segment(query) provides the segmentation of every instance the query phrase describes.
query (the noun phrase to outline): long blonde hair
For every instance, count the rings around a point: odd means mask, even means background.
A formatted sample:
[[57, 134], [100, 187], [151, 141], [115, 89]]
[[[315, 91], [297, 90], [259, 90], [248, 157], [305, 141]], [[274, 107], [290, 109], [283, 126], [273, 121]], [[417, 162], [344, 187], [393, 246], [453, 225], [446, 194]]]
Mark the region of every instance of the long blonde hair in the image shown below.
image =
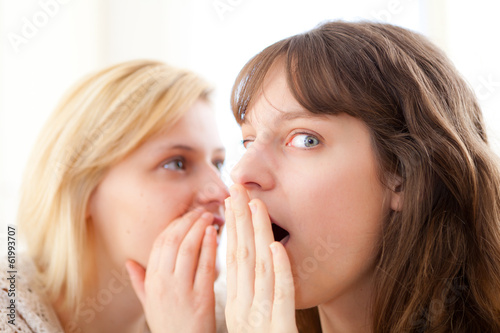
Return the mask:
[[20, 233], [25, 239], [29, 254], [39, 270], [51, 301], [62, 299], [67, 308], [76, 310], [83, 292], [84, 280], [94, 278], [91, 267], [84, 267], [84, 263], [93, 263], [93, 255], [87, 247], [92, 237], [91, 226], [86, 220], [87, 203], [92, 192], [96, 187], [109, 167], [123, 158], [151, 136], [167, 125], [173, 125], [196, 100], [207, 98], [211, 88], [205, 81], [189, 71], [177, 69], [155, 61], [136, 60], [116, 65], [84, 78], [77, 86], [70, 90], [50, 117], [42, 130], [34, 147], [25, 173], [18, 214]]

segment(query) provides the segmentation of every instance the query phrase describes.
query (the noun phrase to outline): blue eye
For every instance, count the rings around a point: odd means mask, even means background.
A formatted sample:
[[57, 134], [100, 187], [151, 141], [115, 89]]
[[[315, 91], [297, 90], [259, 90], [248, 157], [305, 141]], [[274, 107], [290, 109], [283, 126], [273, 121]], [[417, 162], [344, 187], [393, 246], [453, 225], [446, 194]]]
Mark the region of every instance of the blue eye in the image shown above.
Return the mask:
[[174, 170], [185, 170], [186, 168], [184, 159], [180, 158], [176, 158], [174, 159], [169, 161], [163, 164], [162, 163], [162, 167], [165, 169]]
[[318, 145], [319, 145], [320, 141], [314, 136], [309, 134], [298, 134], [294, 136], [293, 137], [289, 143], [287, 143], [287, 146], [291, 146], [299, 148], [312, 148]]

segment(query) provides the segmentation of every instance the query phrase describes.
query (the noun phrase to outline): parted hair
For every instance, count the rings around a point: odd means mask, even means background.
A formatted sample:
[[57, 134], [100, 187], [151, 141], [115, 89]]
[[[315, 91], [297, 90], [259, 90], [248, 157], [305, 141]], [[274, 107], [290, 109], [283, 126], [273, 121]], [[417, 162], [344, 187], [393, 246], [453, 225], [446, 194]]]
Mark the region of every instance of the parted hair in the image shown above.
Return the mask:
[[145, 60], [134, 60], [112, 66], [84, 78], [65, 95], [44, 126], [34, 146], [24, 176], [18, 213], [18, 224], [29, 254], [36, 264], [51, 302], [61, 302], [69, 309], [78, 310], [78, 306], [82, 301], [83, 288], [95, 279], [94, 259], [96, 254], [92, 253], [92, 225], [86, 217], [87, 204], [90, 196], [110, 167], [121, 160], [154, 134], [171, 126], [199, 99], [207, 99], [211, 89], [209, 84], [190, 71], [175, 68], [160, 62]]
[[[296, 100], [311, 113], [332, 115], [345, 113], [364, 121], [370, 129], [373, 147], [377, 155], [381, 183], [391, 184], [396, 177], [402, 184], [392, 190], [401, 192], [401, 210], [391, 212], [384, 224], [378, 252], [374, 280], [374, 295], [371, 301], [372, 332], [500, 332], [500, 175], [498, 158], [490, 148], [480, 108], [473, 92], [444, 54], [423, 36], [403, 28], [383, 23], [334, 21], [324, 23], [312, 30], [280, 41], [268, 47], [251, 59], [240, 72], [233, 87], [231, 103], [235, 119], [241, 123], [245, 113], [260, 89], [267, 72], [274, 62], [281, 61], [285, 65], [288, 84]], [[298, 326], [304, 332], [320, 331], [317, 309], [297, 311]]]

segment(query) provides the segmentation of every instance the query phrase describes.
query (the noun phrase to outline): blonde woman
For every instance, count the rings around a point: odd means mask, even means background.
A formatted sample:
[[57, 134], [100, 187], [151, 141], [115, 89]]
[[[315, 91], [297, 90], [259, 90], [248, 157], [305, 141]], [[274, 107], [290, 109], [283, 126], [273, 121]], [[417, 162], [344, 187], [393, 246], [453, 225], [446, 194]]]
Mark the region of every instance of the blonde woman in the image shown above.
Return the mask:
[[[219, 176], [225, 152], [216, 130], [214, 113], [208, 100], [210, 86], [194, 74], [152, 61], [132, 61], [105, 69], [84, 79], [64, 99], [45, 125], [35, 146], [27, 168], [18, 216], [19, 231], [28, 249], [27, 260], [18, 263], [16, 327], [1, 320], [2, 329], [22, 332], [215, 332], [216, 326], [214, 284], [217, 274], [215, 261], [218, 234], [224, 223], [222, 204], [228, 193]], [[219, 331], [225, 329], [221, 315], [218, 324]], [[2, 301], [9, 301], [7, 293], [1, 292]], [[2, 305], [2, 318], [7, 309]], [[2, 289], [7, 281], [2, 277]]]

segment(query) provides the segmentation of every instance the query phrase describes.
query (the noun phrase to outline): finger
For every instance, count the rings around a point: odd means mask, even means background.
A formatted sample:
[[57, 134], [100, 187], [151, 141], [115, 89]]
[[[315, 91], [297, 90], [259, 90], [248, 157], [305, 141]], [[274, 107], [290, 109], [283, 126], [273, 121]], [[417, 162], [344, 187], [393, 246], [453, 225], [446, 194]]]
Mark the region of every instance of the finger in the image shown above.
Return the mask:
[[227, 299], [228, 303], [236, 298], [237, 282], [237, 273], [236, 250], [237, 249], [236, 228], [234, 216], [232, 209], [231, 202], [231, 198], [227, 198], [225, 201], [225, 226], [227, 238], [226, 253], [226, 270], [227, 292]]
[[269, 246], [274, 242], [274, 237], [272, 231], [271, 222], [264, 203], [261, 200], [255, 199], [248, 203], [252, 214], [252, 219], [255, 237], [255, 248], [256, 252], [255, 267], [255, 290], [254, 303], [259, 302], [256, 304], [271, 304], [273, 299], [274, 287], [274, 275], [272, 257]]
[[235, 220], [237, 241], [236, 256], [238, 268], [237, 271], [237, 282], [238, 286], [237, 293], [238, 302], [244, 306], [252, 303], [254, 291], [255, 265], [255, 245], [253, 229], [250, 211], [248, 204], [249, 200], [246, 190], [240, 185], [236, 184], [230, 188], [231, 198], [231, 204]]
[[285, 249], [281, 243], [277, 242], [273, 242], [270, 246], [272, 254], [275, 278], [274, 295], [272, 317], [274, 323], [282, 324], [289, 325], [287, 322], [293, 319], [293, 323], [295, 323], [295, 299], [294, 292], [295, 294], [293, 279], [290, 262]]
[[187, 233], [179, 247], [178, 255], [176, 261], [174, 272], [175, 276], [180, 277], [183, 282], [190, 282], [187, 284], [182, 284], [191, 288], [192, 288], [194, 282], [200, 254], [200, 250], [207, 226], [211, 224], [213, 220], [213, 215], [208, 212], [204, 212], [192, 226]]
[[203, 238], [202, 246], [195, 278], [194, 289], [201, 294], [213, 295], [215, 291], [213, 291], [216, 273], [216, 267], [215, 269], [216, 261], [217, 237], [217, 233], [215, 229], [211, 224], [205, 228], [205, 234]]
[[204, 210], [201, 208], [196, 208], [196, 209], [187, 213], [171, 222], [156, 239], [153, 246], [148, 263], [148, 270], [152, 273], [160, 269], [172, 273], [174, 270], [179, 246], [187, 233], [196, 220], [199, 218]]
[[126, 264], [126, 268], [130, 278], [132, 286], [144, 309], [145, 307], [145, 286], [144, 284], [146, 271], [141, 265], [136, 262], [132, 260], [127, 260]]

